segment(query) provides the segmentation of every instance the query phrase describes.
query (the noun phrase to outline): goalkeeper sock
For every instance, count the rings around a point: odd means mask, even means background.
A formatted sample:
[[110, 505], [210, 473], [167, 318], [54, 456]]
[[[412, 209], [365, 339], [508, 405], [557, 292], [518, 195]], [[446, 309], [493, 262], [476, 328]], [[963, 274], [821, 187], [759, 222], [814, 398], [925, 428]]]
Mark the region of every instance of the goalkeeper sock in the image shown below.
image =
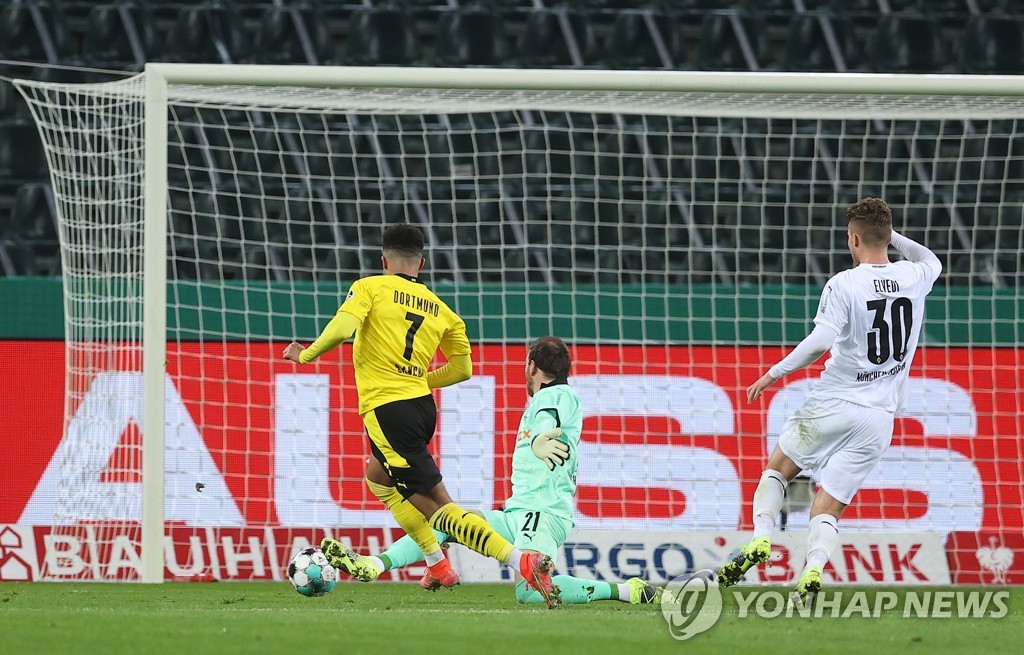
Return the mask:
[[482, 518], [464, 510], [453, 503], [448, 503], [436, 511], [430, 519], [431, 527], [453, 537], [456, 541], [481, 554], [498, 560], [511, 566], [518, 571], [519, 558], [515, 558], [514, 564], [510, 559], [517, 552], [513, 545], [502, 537]]
[[[565, 575], [557, 575], [552, 577], [552, 583], [560, 588], [562, 604], [583, 604], [595, 601], [621, 599], [619, 587], [623, 585], [601, 581], [583, 579]], [[515, 593], [517, 601], [524, 604], [544, 604], [545, 600], [539, 592], [528, 585], [524, 579], [516, 584]], [[626, 602], [630, 599], [627, 585]]]
[[767, 470], [762, 473], [760, 480], [753, 497], [753, 520], [754, 528], [753, 535], [754, 539], [770, 537], [775, 526], [777, 518], [782, 506], [786, 491], [788, 487], [788, 482], [782, 474], [773, 470]]
[[366, 482], [369, 489], [392, 513], [399, 525], [415, 543], [418, 548], [422, 553], [428, 565], [433, 565], [445, 559], [444, 554], [434, 533], [422, 513], [406, 500], [401, 495], [394, 487], [378, 484], [367, 479]]
[[822, 568], [826, 565], [839, 540], [839, 535], [836, 518], [828, 514], [820, 514], [811, 518], [808, 527], [806, 564], [805, 570], [815, 566]]
[[[424, 561], [424, 556], [418, 545], [409, 535], [405, 535], [396, 541], [384, 551], [377, 556], [383, 564], [384, 571], [400, 568]], [[433, 532], [439, 543], [447, 540], [447, 535], [437, 531]]]

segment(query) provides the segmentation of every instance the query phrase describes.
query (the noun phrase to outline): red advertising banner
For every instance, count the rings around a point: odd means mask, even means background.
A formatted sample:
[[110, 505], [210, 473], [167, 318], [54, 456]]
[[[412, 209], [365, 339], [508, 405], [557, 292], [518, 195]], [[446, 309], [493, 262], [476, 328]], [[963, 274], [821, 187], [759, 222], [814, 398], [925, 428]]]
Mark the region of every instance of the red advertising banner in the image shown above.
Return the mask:
[[[749, 528], [750, 499], [779, 426], [820, 368], [789, 377], [753, 405], [745, 404], [744, 389], [785, 352], [781, 347], [745, 347], [589, 345], [574, 347], [573, 381], [588, 409], [579, 461], [578, 524], [587, 529], [717, 531]], [[169, 523], [252, 529], [319, 526], [379, 528], [392, 525], [362, 481], [368, 449], [358, 415], [348, 349], [337, 351], [315, 365], [300, 367], [278, 358], [282, 344], [168, 344], [168, 463]], [[938, 532], [1019, 531], [1024, 527], [1023, 479], [1024, 351], [1010, 349], [923, 348], [914, 364], [908, 404], [888, 455], [854, 501], [843, 522], [865, 529]], [[50, 525], [56, 522], [60, 467], [72, 445], [64, 436], [65, 363], [63, 342], [1, 342], [0, 446], [4, 484], [0, 502], [0, 524]], [[473, 507], [498, 507], [508, 494], [512, 441], [526, 400], [522, 371], [525, 347], [518, 345], [478, 345], [474, 380], [438, 393], [440, 429], [432, 444], [454, 498]], [[131, 401], [142, 379], [136, 372], [126, 371], [80, 381], [85, 392], [75, 409], [76, 426], [89, 426], [97, 453], [109, 463], [81, 492], [129, 488], [139, 482], [137, 443], [141, 409]], [[73, 524], [96, 521], [85, 501], [71, 504]], [[124, 520], [138, 520], [126, 506]]]
[[1019, 529], [1014, 531], [998, 532], [954, 532], [950, 534], [946, 547], [950, 572], [954, 583], [975, 585], [1024, 584], [1024, 535]]

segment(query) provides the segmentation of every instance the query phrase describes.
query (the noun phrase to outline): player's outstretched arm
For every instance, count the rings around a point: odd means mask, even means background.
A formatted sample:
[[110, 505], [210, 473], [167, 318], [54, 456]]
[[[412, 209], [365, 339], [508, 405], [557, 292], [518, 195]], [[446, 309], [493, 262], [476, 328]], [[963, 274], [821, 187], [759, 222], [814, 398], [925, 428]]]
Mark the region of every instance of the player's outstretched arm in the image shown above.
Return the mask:
[[314, 343], [307, 348], [303, 348], [300, 343], [294, 342], [286, 347], [283, 353], [284, 358], [301, 364], [310, 363], [323, 354], [335, 348], [348, 339], [352, 337], [361, 322], [359, 318], [347, 312], [339, 310], [335, 316], [324, 329]]
[[779, 379], [784, 376], [811, 364], [829, 349], [838, 337], [838, 332], [830, 326], [819, 323], [810, 334], [802, 341], [782, 360], [773, 366], [756, 382], [747, 388], [747, 399], [749, 404], [759, 397], [761, 393]]

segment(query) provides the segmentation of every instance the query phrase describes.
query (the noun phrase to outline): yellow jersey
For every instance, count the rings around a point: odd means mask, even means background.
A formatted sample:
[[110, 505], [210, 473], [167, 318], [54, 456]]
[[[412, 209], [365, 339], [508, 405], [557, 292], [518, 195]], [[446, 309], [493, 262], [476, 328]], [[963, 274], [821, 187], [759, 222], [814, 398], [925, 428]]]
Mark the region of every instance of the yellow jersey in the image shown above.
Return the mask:
[[426, 375], [438, 349], [448, 358], [472, 353], [465, 322], [427, 287], [413, 278], [403, 275], [382, 274], [363, 278], [353, 283], [339, 311], [353, 315], [361, 321], [355, 335], [352, 360], [354, 367], [361, 415], [386, 403], [425, 396], [430, 393]]

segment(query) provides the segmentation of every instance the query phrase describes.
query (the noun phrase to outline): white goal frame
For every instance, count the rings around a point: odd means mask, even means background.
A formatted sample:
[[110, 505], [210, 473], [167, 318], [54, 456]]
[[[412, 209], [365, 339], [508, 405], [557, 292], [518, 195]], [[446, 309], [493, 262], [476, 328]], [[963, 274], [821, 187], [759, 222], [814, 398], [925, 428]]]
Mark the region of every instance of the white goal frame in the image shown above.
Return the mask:
[[[897, 96], [907, 99], [894, 110], [900, 117], [931, 118], [927, 104], [914, 104], [914, 96], [943, 97], [955, 105], [957, 98], [984, 96], [1024, 96], [1024, 76], [908, 75], [792, 73], [641, 72], [624, 71], [260, 66], [150, 63], [145, 67], [145, 200], [143, 342], [144, 413], [142, 447], [142, 583], [163, 582], [164, 558], [164, 377], [166, 365], [166, 271], [168, 178], [167, 127], [169, 85], [229, 85], [333, 88], [446, 89], [552, 91], [551, 104], [558, 104], [557, 92], [593, 92], [597, 101], [602, 93], [631, 92], [714, 95], [702, 107], [685, 106], [686, 116], [751, 116], [750, 104], [727, 102], [741, 97], [755, 103], [759, 97], [801, 93], [826, 98], [859, 94]], [[780, 106], [774, 116], [790, 118], [821, 118], [820, 110]], [[880, 117], [879, 106], [867, 104], [861, 109], [846, 107], [842, 118]], [[645, 113], [643, 107], [628, 103], [621, 106], [604, 102], [597, 108], [603, 112]], [[672, 114], [662, 105], [646, 113]], [[950, 105], [943, 105], [942, 116], [949, 117]], [[774, 117], [760, 108], [757, 116]]]

